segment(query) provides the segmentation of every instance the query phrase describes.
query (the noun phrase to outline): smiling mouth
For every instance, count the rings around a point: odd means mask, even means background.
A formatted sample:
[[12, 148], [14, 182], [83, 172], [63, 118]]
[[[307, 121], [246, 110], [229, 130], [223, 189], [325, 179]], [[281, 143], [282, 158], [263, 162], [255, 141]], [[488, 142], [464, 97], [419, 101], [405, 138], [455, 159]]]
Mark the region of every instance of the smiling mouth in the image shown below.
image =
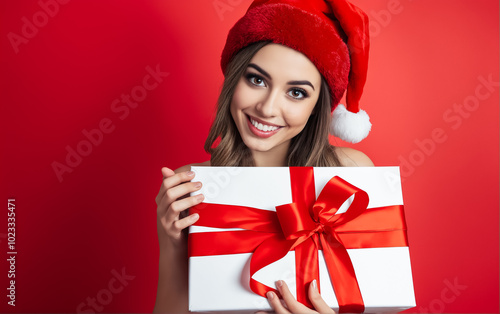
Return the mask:
[[272, 132], [277, 130], [281, 127], [280, 126], [265, 124], [262, 123], [253, 119], [253, 118], [247, 115], [247, 117], [252, 125], [257, 129], [260, 131], [265, 132]]
[[272, 124], [268, 124], [265, 122], [259, 119], [254, 118], [246, 114], [248, 127], [253, 135], [258, 137], [264, 139], [271, 137], [275, 134], [279, 132], [283, 127], [278, 125]]

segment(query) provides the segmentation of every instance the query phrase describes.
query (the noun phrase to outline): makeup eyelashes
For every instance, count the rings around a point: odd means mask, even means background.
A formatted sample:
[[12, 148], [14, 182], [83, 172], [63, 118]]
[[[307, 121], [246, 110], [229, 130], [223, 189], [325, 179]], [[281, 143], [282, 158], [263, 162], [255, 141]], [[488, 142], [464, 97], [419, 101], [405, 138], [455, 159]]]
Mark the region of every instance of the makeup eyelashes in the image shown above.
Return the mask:
[[[262, 86], [266, 86], [265, 83], [265, 79], [261, 76], [257, 74], [253, 73], [248, 73], [244, 76], [250, 84], [261, 87]], [[298, 100], [308, 98], [309, 94], [304, 89], [295, 87], [290, 90], [287, 94], [294, 99]], [[293, 95], [292, 93], [297, 92], [297, 91], [301, 93], [303, 97], [298, 97]], [[265, 85], [262, 85], [255, 83], [255, 80], [260, 80]]]

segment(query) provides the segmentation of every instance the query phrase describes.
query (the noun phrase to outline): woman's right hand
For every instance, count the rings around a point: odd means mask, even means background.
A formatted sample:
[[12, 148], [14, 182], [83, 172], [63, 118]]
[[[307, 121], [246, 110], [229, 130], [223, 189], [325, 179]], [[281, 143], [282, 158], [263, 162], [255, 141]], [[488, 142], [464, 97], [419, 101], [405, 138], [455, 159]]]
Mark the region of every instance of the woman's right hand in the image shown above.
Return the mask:
[[199, 214], [193, 214], [183, 218], [180, 214], [189, 208], [202, 202], [205, 197], [201, 194], [189, 197], [189, 194], [200, 189], [202, 185], [201, 182], [190, 182], [194, 177], [194, 172], [190, 171], [185, 171], [177, 173], [168, 168], [164, 167], [161, 170], [163, 177], [163, 181], [156, 199], [157, 209], [157, 223], [160, 245], [163, 240], [170, 240], [174, 244], [179, 244], [182, 239], [182, 230], [196, 222], [199, 218]]

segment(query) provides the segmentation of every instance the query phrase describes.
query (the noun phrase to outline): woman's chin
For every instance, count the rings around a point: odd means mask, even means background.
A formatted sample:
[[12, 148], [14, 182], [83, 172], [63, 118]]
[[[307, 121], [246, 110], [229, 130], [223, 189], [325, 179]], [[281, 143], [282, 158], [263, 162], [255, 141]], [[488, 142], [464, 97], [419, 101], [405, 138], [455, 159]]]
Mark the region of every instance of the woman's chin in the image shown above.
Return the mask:
[[260, 152], [264, 153], [265, 152], [275, 151], [284, 145], [285, 143], [273, 141], [271, 138], [267, 139], [248, 138], [243, 140], [245, 144], [251, 151]]
[[270, 145], [255, 144], [251, 145], [253, 144], [248, 145], [247, 143], [247, 147], [252, 151], [259, 152], [266, 152], [270, 151], [273, 147], [268, 146]]

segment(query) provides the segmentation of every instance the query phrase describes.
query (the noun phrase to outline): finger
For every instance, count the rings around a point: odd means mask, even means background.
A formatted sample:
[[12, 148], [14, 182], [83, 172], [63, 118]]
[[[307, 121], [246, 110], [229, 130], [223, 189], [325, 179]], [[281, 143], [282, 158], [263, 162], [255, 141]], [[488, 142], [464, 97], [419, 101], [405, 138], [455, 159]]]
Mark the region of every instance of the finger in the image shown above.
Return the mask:
[[[175, 175], [175, 172], [171, 170], [172, 169], [166, 167], [162, 167], [161, 169], [162, 177], [163, 175], [162, 181], [163, 180], [174, 175]], [[160, 189], [155, 199], [156, 203], [159, 204], [161, 200], [164, 196], [165, 188], [163, 182], [163, 181], [162, 182], [162, 186], [161, 184]]]
[[[177, 200], [182, 197], [188, 197], [190, 193], [200, 190], [202, 186], [201, 182], [186, 182], [188, 183], [181, 184], [173, 187], [165, 191], [164, 195], [165, 201], [164, 199], [165, 204], [169, 204], [166, 206], [170, 206], [171, 203]], [[163, 197], [162, 200], [163, 202]]]
[[313, 305], [316, 311], [320, 313], [331, 313], [335, 314], [335, 311], [329, 307], [325, 301], [324, 301], [319, 292], [317, 286], [317, 281], [313, 280], [309, 286], [309, 292], [308, 290], [309, 299]]
[[190, 181], [194, 176], [194, 172], [190, 171], [182, 172], [177, 174], [167, 167], [163, 167], [161, 171], [163, 176], [162, 183], [159, 191], [155, 199], [156, 203], [159, 204], [161, 200], [165, 197], [165, 193], [168, 189], [185, 181]]
[[182, 183], [190, 181], [194, 178], [195, 173], [191, 171], [188, 171], [184, 172], [178, 173], [166, 178], [164, 178], [157, 197], [157, 203], [162, 199], [167, 195], [165, 195], [169, 190], [170, 189], [179, 185]]
[[179, 233], [184, 229], [190, 226], [196, 222], [199, 218], [199, 214], [195, 213], [195, 214], [190, 215], [182, 219], [175, 221], [173, 225], [174, 229], [173, 231], [176, 233], [179, 232]]
[[289, 314], [290, 312], [285, 308], [276, 294], [275, 292], [269, 291], [266, 295], [269, 303], [272, 308], [275, 312], [277, 314]]
[[170, 177], [164, 179], [158, 194], [156, 198], [156, 203], [158, 204], [164, 200], [167, 196], [169, 202], [173, 201], [180, 197], [195, 191], [198, 189], [192, 189], [195, 187], [201, 188], [200, 183], [196, 183], [195, 185], [186, 185], [180, 183], [188, 182], [193, 179], [194, 173], [183, 172]]
[[277, 285], [278, 289], [289, 310], [293, 313], [314, 313], [314, 311], [313, 311], [306, 306], [296, 300], [294, 296], [293, 296], [285, 282], [282, 280], [278, 280]]
[[178, 240], [182, 238], [182, 230], [192, 225], [199, 219], [199, 215], [196, 213], [184, 218], [174, 221], [168, 221], [164, 219], [159, 219], [158, 221], [161, 225], [161, 227], [166, 233], [170, 238]]
[[175, 175], [175, 172], [169, 168], [165, 167], [162, 167], [161, 172], [163, 176], [163, 178], [167, 178], [171, 176]]
[[170, 187], [176, 186], [184, 182], [190, 181], [194, 178], [195, 174], [193, 171], [184, 171], [186, 172], [181, 172], [173, 175], [164, 179], [163, 182], [164, 187], [167, 189], [172, 188]]
[[[164, 173], [162, 169], [162, 174], [168, 176], [164, 176], [163, 179], [162, 185], [160, 189], [160, 193], [162, 190], [166, 190], [181, 183], [186, 182], [192, 180], [195, 175], [196, 174], [192, 171], [187, 171], [178, 173], [174, 173], [173, 175], [167, 171]], [[165, 168], [169, 170], [171, 169]]]
[[204, 195], [203, 194], [200, 194], [196, 195], [185, 198], [172, 202], [169, 207], [167, 211], [166, 218], [169, 221], [174, 221], [179, 219], [179, 217], [180, 213], [184, 211], [193, 206], [200, 204], [204, 199]]

